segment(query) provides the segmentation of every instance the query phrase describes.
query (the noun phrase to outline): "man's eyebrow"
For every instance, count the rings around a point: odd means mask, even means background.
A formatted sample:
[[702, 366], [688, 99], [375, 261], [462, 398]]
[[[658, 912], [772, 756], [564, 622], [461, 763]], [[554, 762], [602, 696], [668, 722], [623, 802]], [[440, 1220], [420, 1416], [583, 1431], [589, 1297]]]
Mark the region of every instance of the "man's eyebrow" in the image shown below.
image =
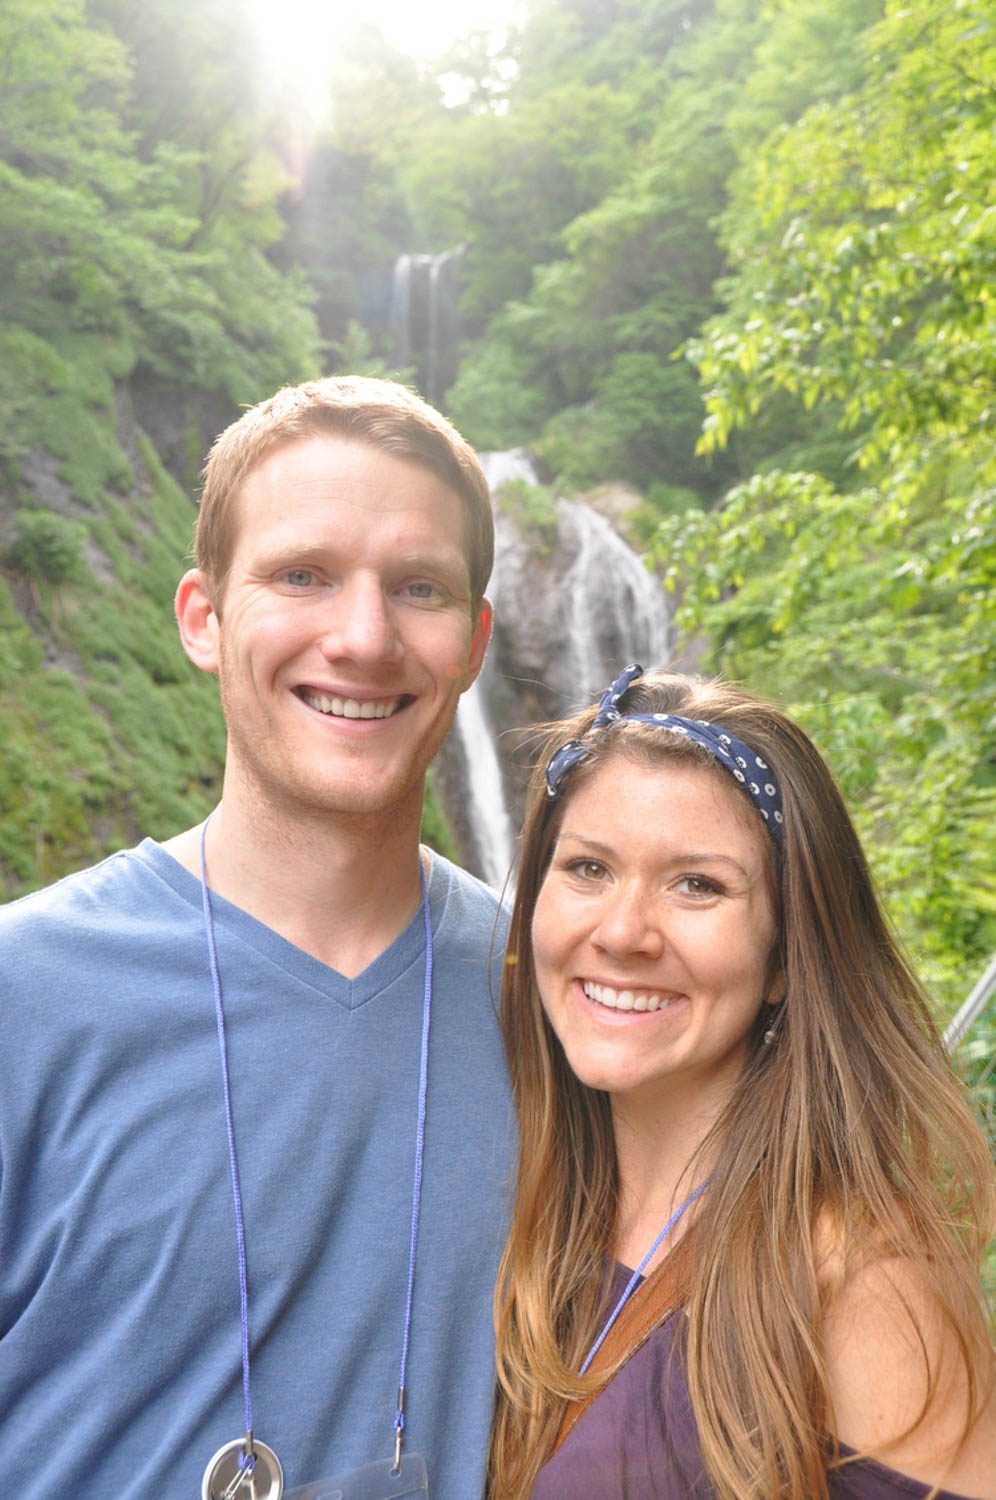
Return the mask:
[[[256, 561], [259, 566], [273, 566], [290, 561], [299, 562], [340, 561], [351, 562], [353, 552], [347, 548], [340, 549], [326, 541], [297, 541], [292, 537], [261, 541]], [[421, 549], [414, 551], [399, 549], [392, 558], [393, 566], [405, 571], [416, 571], [469, 575], [469, 568], [463, 555], [457, 548], [447, 548], [431, 552]]]
[[312, 543], [297, 544], [292, 541], [280, 540], [260, 547], [260, 559], [265, 562], [278, 562], [293, 558], [295, 560], [315, 560], [330, 555], [327, 547]]
[[413, 551], [400, 550], [396, 555], [397, 564], [407, 570], [437, 571], [466, 573], [469, 577], [469, 566], [465, 557], [460, 549], [448, 547], [444, 550], [432, 551], [421, 550]]

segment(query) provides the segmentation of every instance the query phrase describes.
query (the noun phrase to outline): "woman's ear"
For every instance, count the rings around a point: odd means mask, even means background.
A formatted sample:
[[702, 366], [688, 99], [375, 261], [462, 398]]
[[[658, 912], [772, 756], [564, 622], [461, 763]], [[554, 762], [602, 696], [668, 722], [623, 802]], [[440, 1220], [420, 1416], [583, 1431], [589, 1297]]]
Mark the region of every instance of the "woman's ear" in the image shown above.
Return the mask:
[[763, 1003], [760, 1014], [762, 1024], [765, 1028], [763, 1032], [763, 1042], [767, 1048], [777, 1039], [781, 1024], [784, 1024], [784, 1007], [786, 1000], [786, 988], [779, 974], [769, 990], [769, 995]]
[[781, 944], [776, 936], [769, 950], [766, 961], [762, 1005], [775, 1009], [785, 1003], [787, 995], [787, 983], [782, 960]]
[[213, 673], [217, 671], [219, 658], [219, 620], [204, 574], [198, 569], [190, 569], [181, 579], [175, 595], [175, 610], [181, 642], [188, 657], [200, 669]]

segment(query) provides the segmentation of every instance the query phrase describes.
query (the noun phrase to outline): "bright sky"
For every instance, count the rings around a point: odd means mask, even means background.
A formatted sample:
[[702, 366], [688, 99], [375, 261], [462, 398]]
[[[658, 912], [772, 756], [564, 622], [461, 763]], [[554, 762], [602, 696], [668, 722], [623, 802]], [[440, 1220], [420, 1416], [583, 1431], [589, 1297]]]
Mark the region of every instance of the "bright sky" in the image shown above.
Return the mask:
[[321, 100], [328, 56], [334, 51], [338, 32], [357, 18], [373, 22], [396, 49], [419, 58], [438, 58], [457, 37], [471, 30], [496, 28], [508, 24], [517, 9], [516, 0], [420, 0], [363, 0], [348, 5], [341, 0], [244, 0], [261, 42], [261, 51], [271, 74], [271, 82], [280, 93], [289, 87], [297, 97], [315, 107]]

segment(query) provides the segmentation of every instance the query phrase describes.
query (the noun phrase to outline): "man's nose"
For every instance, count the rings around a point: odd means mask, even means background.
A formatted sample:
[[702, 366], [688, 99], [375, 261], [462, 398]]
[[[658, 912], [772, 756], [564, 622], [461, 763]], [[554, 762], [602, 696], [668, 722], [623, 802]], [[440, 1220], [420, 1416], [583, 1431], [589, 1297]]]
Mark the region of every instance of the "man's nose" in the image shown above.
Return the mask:
[[395, 663], [400, 659], [403, 649], [391, 600], [387, 597], [379, 579], [360, 577], [346, 581], [330, 601], [320, 647], [329, 661], [345, 658], [363, 664]]

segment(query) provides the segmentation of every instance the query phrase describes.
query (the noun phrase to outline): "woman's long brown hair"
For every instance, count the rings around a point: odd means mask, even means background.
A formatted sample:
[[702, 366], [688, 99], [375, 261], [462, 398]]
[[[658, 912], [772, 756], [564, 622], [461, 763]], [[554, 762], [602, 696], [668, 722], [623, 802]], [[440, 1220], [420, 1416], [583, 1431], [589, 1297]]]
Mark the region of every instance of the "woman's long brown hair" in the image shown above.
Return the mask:
[[[747, 1065], [715, 1130], [717, 1164], [698, 1208], [685, 1349], [688, 1382], [705, 1466], [720, 1500], [825, 1500], [832, 1415], [819, 1333], [822, 1315], [841, 1277], [865, 1257], [895, 1255], [915, 1264], [953, 1334], [968, 1382], [968, 1424], [991, 1386], [991, 1352], [979, 1296], [979, 1266], [993, 1219], [993, 1180], [989, 1153], [941, 1047], [924, 995], [900, 954], [880, 910], [857, 836], [830, 773], [805, 734], [779, 711], [727, 685], [650, 672], [632, 685], [623, 712], [670, 712], [721, 723], [756, 750], [781, 782], [785, 821], [781, 847], [771, 846], [772, 888], [780, 931], [774, 956], [786, 989], [772, 1046], [761, 1041], [768, 1022], [758, 1016]], [[543, 1013], [535, 982], [530, 934], [531, 915], [554, 847], [562, 805], [547, 798], [541, 769], [555, 747], [590, 730], [593, 708], [550, 730], [530, 790], [502, 997], [502, 1018], [521, 1130], [516, 1204], [496, 1290], [499, 1396], [489, 1469], [491, 1500], [524, 1500], [553, 1445], [566, 1404], [611, 1378], [576, 1374], [595, 1336], [616, 1225], [618, 1182], [609, 1098], [576, 1080]], [[658, 729], [624, 720], [590, 734], [591, 755], [569, 774], [564, 799], [607, 758], [621, 753], [651, 765], [689, 759], [735, 785], [700, 747]], [[836, 1281], [826, 1273], [827, 1231], [843, 1251]]]

